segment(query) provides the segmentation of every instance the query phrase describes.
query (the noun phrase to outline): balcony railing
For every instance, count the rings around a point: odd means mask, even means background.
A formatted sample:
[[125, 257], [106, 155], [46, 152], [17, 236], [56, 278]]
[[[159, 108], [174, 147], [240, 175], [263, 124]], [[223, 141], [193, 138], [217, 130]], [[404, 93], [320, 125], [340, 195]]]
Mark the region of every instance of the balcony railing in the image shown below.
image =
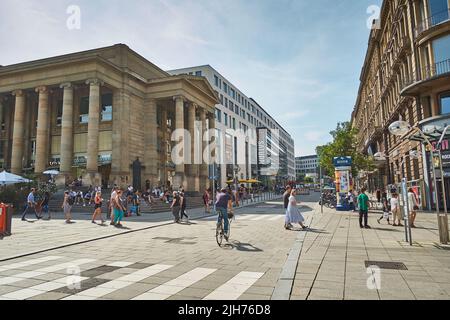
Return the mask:
[[429, 80], [435, 77], [446, 74], [450, 74], [450, 59], [442, 61], [422, 69], [420, 75], [414, 72], [406, 78], [405, 78], [403, 82], [402, 89], [406, 88], [414, 83], [421, 81]]
[[424, 20], [418, 24], [415, 30], [415, 36], [418, 37], [419, 35], [435, 26], [450, 20], [450, 9], [443, 11], [436, 14]]

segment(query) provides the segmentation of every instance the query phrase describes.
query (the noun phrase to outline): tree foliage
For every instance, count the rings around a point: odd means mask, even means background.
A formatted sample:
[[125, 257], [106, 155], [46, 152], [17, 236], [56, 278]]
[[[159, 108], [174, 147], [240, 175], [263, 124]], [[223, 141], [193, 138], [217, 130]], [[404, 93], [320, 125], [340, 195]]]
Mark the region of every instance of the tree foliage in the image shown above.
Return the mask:
[[324, 146], [319, 146], [316, 150], [320, 160], [320, 164], [328, 176], [334, 176], [334, 170], [333, 159], [336, 157], [347, 156], [352, 157], [352, 174], [355, 178], [361, 170], [365, 170], [370, 171], [374, 169], [374, 166], [372, 158], [363, 154], [357, 150], [357, 129], [352, 127], [350, 122], [345, 122], [341, 123], [338, 123], [336, 130], [329, 132], [333, 138], [334, 141]]

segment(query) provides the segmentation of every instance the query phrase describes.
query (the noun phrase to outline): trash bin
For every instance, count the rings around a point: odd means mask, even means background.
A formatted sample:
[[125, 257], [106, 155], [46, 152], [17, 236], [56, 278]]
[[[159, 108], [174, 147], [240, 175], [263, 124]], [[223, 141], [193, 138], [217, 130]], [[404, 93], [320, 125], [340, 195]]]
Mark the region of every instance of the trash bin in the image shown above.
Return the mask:
[[12, 207], [13, 206], [2, 203], [0, 205], [0, 237], [11, 236], [12, 221], [12, 217], [13, 213]]

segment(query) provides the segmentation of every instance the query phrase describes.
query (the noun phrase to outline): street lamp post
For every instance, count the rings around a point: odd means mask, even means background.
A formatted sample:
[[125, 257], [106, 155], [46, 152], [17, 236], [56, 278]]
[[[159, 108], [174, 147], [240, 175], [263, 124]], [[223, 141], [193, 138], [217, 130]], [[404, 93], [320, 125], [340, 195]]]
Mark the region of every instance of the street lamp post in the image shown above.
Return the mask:
[[[439, 197], [438, 193], [437, 182], [436, 169], [434, 163], [432, 165], [432, 170], [434, 179], [434, 185], [433, 187], [435, 196], [436, 210], [438, 221], [440, 240], [441, 244], [447, 244], [449, 240], [448, 221], [446, 206], [445, 184], [444, 180], [444, 176], [442, 168], [442, 161], [440, 151], [440, 145], [442, 142], [449, 127], [447, 126], [441, 136], [439, 142], [436, 147], [439, 159], [441, 172], [441, 178], [445, 212], [442, 214], [440, 213], [439, 202]], [[426, 135], [420, 128], [416, 127], [411, 127], [408, 122], [403, 121], [400, 117], [400, 120], [393, 123], [389, 126], [389, 130], [391, 134], [401, 137], [405, 137], [407, 134], [411, 135], [415, 133], [419, 133], [424, 142], [429, 146], [431, 151], [434, 157], [433, 146]], [[408, 209], [408, 203], [406, 203]]]
[[[405, 241], [410, 243], [412, 247], [412, 233], [411, 226], [409, 218], [410, 211], [408, 198], [407, 181], [406, 177], [404, 177], [404, 166], [406, 158], [416, 159], [419, 157], [417, 151], [410, 151], [409, 155], [403, 158], [400, 165], [401, 166], [402, 180], [402, 192], [404, 204], [404, 209], [405, 231]], [[389, 156], [382, 155], [381, 153], [378, 153], [374, 155], [375, 160], [385, 161]]]

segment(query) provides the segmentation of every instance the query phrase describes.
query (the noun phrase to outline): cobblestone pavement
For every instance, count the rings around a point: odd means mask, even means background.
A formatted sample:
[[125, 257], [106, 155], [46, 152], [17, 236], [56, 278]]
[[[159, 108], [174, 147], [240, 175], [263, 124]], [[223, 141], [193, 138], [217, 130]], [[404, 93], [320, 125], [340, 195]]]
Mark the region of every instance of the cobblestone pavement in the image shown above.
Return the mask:
[[[269, 300], [271, 296], [288, 253], [299, 232], [284, 230], [284, 215], [281, 208], [282, 203], [279, 199], [238, 210], [236, 220], [232, 224], [230, 244], [220, 249], [215, 240], [215, 217], [207, 217], [193, 221], [189, 224], [171, 224], [118, 236], [70, 246], [37, 254], [1, 262], [0, 267], [0, 299], [138, 299], [192, 299], [196, 300], [235, 299]], [[306, 206], [302, 210], [307, 214], [311, 214], [312, 210]], [[33, 240], [43, 242], [44, 238], [37, 236]]]
[[[86, 208], [86, 213], [73, 213], [73, 224], [65, 224], [64, 213], [52, 213], [52, 220], [48, 221], [41, 220], [37, 221], [34, 216], [30, 214], [28, 223], [21, 221], [19, 215], [13, 218], [12, 228], [13, 236], [3, 238], [0, 242], [0, 261], [11, 258], [32, 253], [35, 253], [66, 245], [79, 242], [83, 242], [104, 237], [108, 237], [173, 223], [173, 217], [171, 212], [149, 214], [145, 214], [140, 217], [133, 217], [125, 218], [123, 222], [124, 228], [117, 228], [110, 226], [108, 222], [103, 225], [95, 225], [91, 223], [91, 220], [93, 208]], [[196, 219], [207, 216], [203, 208], [189, 209], [188, 213], [191, 219]], [[106, 219], [106, 213], [103, 213], [103, 218]]]
[[[435, 215], [420, 214], [413, 234], [415, 243], [412, 248], [405, 242], [403, 229], [376, 223], [377, 215], [370, 215], [371, 230], [359, 229], [356, 213], [340, 213], [327, 209], [321, 214], [314, 197], [299, 196], [304, 201], [302, 210], [312, 228], [309, 232], [283, 230], [284, 218], [280, 200], [270, 201], [241, 209], [232, 225], [230, 243], [221, 249], [215, 242], [215, 217], [203, 217], [188, 224], [165, 224], [160, 221], [137, 222], [127, 221], [126, 225], [160, 223], [158, 227], [68, 246], [49, 251], [0, 262], [0, 299], [89, 300], [99, 299], [116, 300], [122, 299], [149, 300], [177, 299], [188, 300], [263, 300], [276, 299], [279, 293], [287, 290], [287, 299], [450, 299], [450, 255], [447, 247], [439, 246]], [[378, 277], [367, 273], [366, 260], [404, 263], [408, 271], [381, 269], [379, 282], [368, 281]], [[97, 226], [82, 221], [69, 227], [80, 227], [77, 231], [62, 228], [61, 221], [55, 221], [62, 234], [73, 232], [75, 239], [83, 232], [83, 226], [100, 230], [114, 228]], [[49, 241], [42, 234], [33, 236], [32, 241], [42, 244], [59, 238], [55, 236]], [[28, 236], [33, 227], [39, 227], [40, 223], [26, 225]], [[284, 278], [291, 269], [293, 274], [291, 283]], [[31, 241], [24, 235], [19, 241]], [[5, 251], [3, 239], [0, 249]]]
[[[436, 214], [419, 213], [416, 224], [418, 228], [412, 230], [413, 246], [405, 242], [405, 228], [389, 226], [384, 219], [380, 225], [376, 221], [382, 214], [370, 214], [369, 223], [373, 229], [360, 229], [357, 212], [338, 213], [327, 208], [322, 215], [317, 206], [312, 225], [314, 230], [305, 237], [290, 299], [324, 300], [322, 299], [369, 300], [416, 299], [425, 300], [450, 299], [450, 246], [440, 246]], [[372, 265], [382, 266], [381, 262], [402, 262], [408, 270], [380, 269], [379, 276], [377, 271], [371, 278], [372, 270], [366, 268], [365, 261], [375, 261]]]

